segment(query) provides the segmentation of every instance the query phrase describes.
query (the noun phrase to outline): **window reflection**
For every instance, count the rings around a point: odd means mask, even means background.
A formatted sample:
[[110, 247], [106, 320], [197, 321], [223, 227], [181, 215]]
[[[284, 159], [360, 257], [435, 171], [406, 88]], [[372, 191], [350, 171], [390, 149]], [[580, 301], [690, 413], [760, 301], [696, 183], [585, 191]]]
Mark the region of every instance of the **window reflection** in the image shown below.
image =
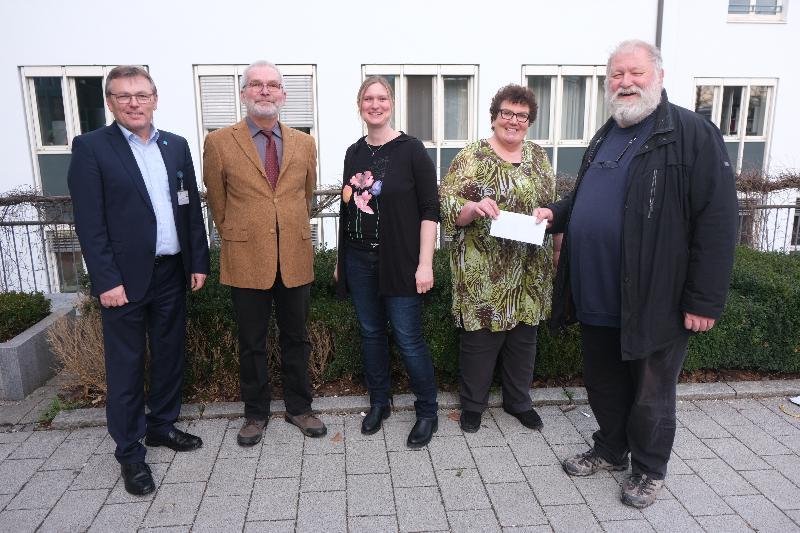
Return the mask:
[[723, 134], [733, 136], [738, 135], [740, 124], [740, 118], [741, 96], [743, 87], [739, 86], [725, 86], [723, 92], [722, 117], [720, 127]]
[[443, 77], [444, 89], [444, 122], [445, 140], [463, 140], [468, 138], [468, 87], [469, 81], [468, 77], [462, 76], [457, 77]]
[[407, 85], [408, 93], [406, 101], [408, 103], [407, 116], [408, 134], [417, 138], [423, 141], [433, 141], [433, 76], [427, 76], [415, 75], [413, 76], [407, 76]]
[[35, 91], [39, 122], [41, 142], [43, 146], [67, 146], [67, 133], [62, 90], [60, 77], [37, 77], [33, 79]]
[[768, 91], [769, 88], [764, 86], [750, 86], [750, 92], [747, 119], [746, 135], [753, 136], [763, 136], [765, 122]]
[[550, 138], [550, 113], [551, 91], [551, 76], [528, 76], [528, 85], [534, 94], [538, 105], [538, 111], [536, 119], [529, 128], [528, 137], [531, 139], [539, 139], [546, 140]]
[[571, 139], [582, 140], [584, 136], [584, 119], [585, 107], [586, 85], [584, 76], [563, 76], [563, 92], [561, 130], [561, 139]]
[[103, 90], [101, 77], [78, 77], [74, 79], [76, 92], [81, 133], [86, 133], [105, 126], [105, 111]]

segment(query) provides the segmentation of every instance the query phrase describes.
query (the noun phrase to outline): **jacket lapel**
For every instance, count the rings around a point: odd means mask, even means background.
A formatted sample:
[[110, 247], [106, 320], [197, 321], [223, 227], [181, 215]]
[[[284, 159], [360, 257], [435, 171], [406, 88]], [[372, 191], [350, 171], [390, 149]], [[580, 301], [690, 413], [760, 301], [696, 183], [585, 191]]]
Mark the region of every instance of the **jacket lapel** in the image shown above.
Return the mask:
[[243, 120], [233, 126], [233, 135], [237, 143], [252, 163], [259, 171], [264, 179], [266, 180], [266, 175], [263, 164], [260, 160], [256, 147], [250, 135], [249, 129], [245, 118]]
[[[177, 211], [178, 207], [177, 202], [177, 178], [176, 173], [181, 166], [178, 165], [175, 157], [174, 150], [169, 143], [169, 140], [162, 131], [160, 132], [157, 144], [162, 156], [168, 178], [169, 188], [169, 193], [174, 217], [176, 221], [178, 220]], [[184, 189], [187, 187], [184, 182]]]
[[109, 141], [113, 149], [121, 160], [122, 165], [133, 182], [151, 213], [155, 213], [152, 204], [140, 170], [130, 147], [118, 125], [114, 121], [106, 130], [109, 137]]

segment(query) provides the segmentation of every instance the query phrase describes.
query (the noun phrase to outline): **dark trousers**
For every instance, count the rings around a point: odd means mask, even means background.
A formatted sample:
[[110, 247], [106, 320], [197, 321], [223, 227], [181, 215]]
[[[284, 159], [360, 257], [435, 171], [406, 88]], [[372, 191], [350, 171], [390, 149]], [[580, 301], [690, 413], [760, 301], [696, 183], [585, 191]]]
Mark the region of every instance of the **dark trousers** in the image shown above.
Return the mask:
[[[186, 313], [185, 291], [186, 283], [180, 254], [155, 265], [150, 287], [142, 299], [119, 307], [101, 308], [103, 326], [107, 392], [106, 409], [108, 430], [116, 445], [115, 456], [120, 463], [132, 463], [144, 461], [146, 450], [140, 442], [145, 433], [163, 435], [172, 429], [180, 411], [184, 361]], [[150, 387], [146, 402], [150, 412], [145, 416], [144, 375], [146, 345], [148, 336], [150, 349]]]
[[281, 359], [281, 374], [284, 399], [287, 412], [292, 415], [299, 415], [311, 411], [312, 396], [308, 371], [308, 364], [311, 348], [306, 326], [310, 302], [310, 284], [292, 288], [285, 287], [278, 272], [273, 288], [267, 290], [231, 287], [232, 303], [239, 331], [238, 335], [240, 355], [240, 385], [245, 417], [249, 419], [266, 420], [270, 415], [271, 388], [267, 355], [267, 339], [273, 301], [276, 307], [276, 320], [278, 328]]
[[504, 408], [513, 413], [521, 413], [531, 409], [530, 389], [533, 379], [537, 341], [537, 327], [520, 323], [509, 331], [492, 332], [487, 329], [472, 331], [460, 330], [460, 351], [459, 355], [460, 377], [460, 397], [462, 409], [471, 411], [482, 412], [488, 405], [489, 392], [498, 356], [501, 362], [501, 377]]
[[655, 479], [663, 479], [666, 474], [676, 429], [676, 389], [678, 377], [686, 356], [688, 334], [677, 337], [672, 345], [645, 358], [628, 361], [621, 361], [620, 329], [581, 324], [585, 387], [588, 393], [589, 403], [601, 428], [593, 434], [595, 449], [600, 456], [613, 463], [623, 462], [630, 450], [633, 473], [643, 473]]
[[437, 414], [437, 386], [430, 352], [423, 336], [422, 317], [422, 299], [421, 295], [405, 296], [379, 296], [378, 253], [349, 247], [345, 258], [348, 286], [360, 326], [364, 375], [369, 392], [371, 406], [384, 406], [389, 404], [391, 395], [390, 362], [387, 323], [391, 325], [394, 338], [401, 352], [412, 390], [416, 396], [415, 409], [418, 418], [435, 418]]

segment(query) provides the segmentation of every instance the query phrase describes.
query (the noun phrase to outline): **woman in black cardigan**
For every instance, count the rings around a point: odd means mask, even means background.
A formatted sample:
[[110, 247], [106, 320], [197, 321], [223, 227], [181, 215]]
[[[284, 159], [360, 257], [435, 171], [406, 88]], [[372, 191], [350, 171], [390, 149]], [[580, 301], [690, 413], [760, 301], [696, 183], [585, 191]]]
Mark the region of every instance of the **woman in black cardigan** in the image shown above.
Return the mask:
[[393, 335], [402, 354], [416, 400], [415, 404], [417, 419], [406, 444], [413, 449], [425, 446], [438, 429], [436, 387], [431, 356], [422, 334], [422, 294], [431, 289], [434, 283], [432, 265], [439, 211], [439, 202], [435, 167], [421, 141], [393, 129], [390, 124], [394, 104], [392, 88], [384, 78], [371, 76], [362, 83], [357, 98], [359, 112], [367, 127], [368, 134], [349, 147], [345, 155], [342, 198], [340, 209], [340, 231], [337, 267], [334, 273], [338, 283], [337, 290], [340, 295], [350, 293], [360, 325], [364, 374], [369, 391], [371, 408], [362, 422], [362, 433], [371, 434], [380, 430], [382, 423], [390, 414], [390, 361], [388, 345], [387, 323], [391, 323]]

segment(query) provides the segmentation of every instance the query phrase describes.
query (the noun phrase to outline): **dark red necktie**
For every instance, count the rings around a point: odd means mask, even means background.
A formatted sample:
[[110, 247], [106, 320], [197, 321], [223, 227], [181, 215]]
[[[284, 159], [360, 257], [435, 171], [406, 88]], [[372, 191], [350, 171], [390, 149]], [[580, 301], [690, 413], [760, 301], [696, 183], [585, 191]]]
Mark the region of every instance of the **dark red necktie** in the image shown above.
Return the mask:
[[264, 166], [266, 175], [269, 182], [273, 189], [276, 188], [279, 172], [279, 168], [277, 150], [276, 144], [274, 140], [272, 131], [261, 130], [261, 133], [267, 137], [267, 143], [265, 153], [265, 159]]

